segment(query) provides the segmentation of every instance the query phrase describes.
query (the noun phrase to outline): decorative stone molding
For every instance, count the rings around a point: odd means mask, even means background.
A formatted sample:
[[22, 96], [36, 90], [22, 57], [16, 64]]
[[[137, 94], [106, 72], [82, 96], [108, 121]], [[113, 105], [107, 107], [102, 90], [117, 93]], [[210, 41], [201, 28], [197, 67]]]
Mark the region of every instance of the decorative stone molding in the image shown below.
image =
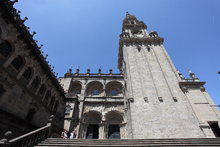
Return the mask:
[[188, 92], [188, 89], [200, 89], [201, 91], [205, 91], [204, 84], [207, 82], [195, 81], [183, 81], [179, 82], [179, 85], [183, 92]]
[[122, 68], [123, 58], [123, 52], [122, 50], [123, 46], [136, 45], [147, 45], [145, 46], [152, 45], [162, 45], [164, 41], [164, 39], [159, 37], [144, 37], [140, 38], [121, 38], [119, 42], [119, 47], [118, 62], [118, 68], [120, 69]]
[[161, 102], [163, 102], [163, 98], [162, 97], [158, 97], [158, 100]]
[[144, 97], [144, 101], [148, 103], [149, 102], [148, 97]]
[[131, 103], [135, 102], [134, 101], [134, 98], [130, 98], [127, 100]]

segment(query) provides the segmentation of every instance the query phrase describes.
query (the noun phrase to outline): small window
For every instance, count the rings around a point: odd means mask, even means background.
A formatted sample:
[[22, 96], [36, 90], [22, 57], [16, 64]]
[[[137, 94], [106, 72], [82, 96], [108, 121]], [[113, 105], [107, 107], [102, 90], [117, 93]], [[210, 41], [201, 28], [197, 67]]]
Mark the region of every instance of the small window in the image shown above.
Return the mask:
[[4, 42], [0, 44], [0, 54], [5, 57], [6, 57], [11, 53], [12, 49], [11, 45], [6, 41], [4, 41]]
[[117, 92], [114, 88], [112, 91], [111, 89], [111, 96], [117, 96]]
[[29, 80], [31, 78], [32, 72], [31, 68], [29, 66], [25, 71], [22, 76], [27, 80]]
[[36, 76], [31, 85], [32, 85], [33, 88], [37, 88], [39, 86], [40, 82], [40, 78], [37, 76]]
[[17, 70], [19, 70], [22, 66], [24, 63], [24, 62], [21, 56], [17, 56], [11, 63], [12, 66]]
[[131, 24], [135, 24], [134, 21], [131, 21]]
[[70, 114], [71, 108], [70, 104], [69, 106], [68, 104], [65, 108], [65, 113], [66, 115]]
[[93, 90], [92, 91], [92, 95], [99, 95], [99, 90], [95, 89]]
[[40, 93], [38, 94], [43, 95], [46, 89], [46, 86], [44, 84], [40, 87], [39, 92]]

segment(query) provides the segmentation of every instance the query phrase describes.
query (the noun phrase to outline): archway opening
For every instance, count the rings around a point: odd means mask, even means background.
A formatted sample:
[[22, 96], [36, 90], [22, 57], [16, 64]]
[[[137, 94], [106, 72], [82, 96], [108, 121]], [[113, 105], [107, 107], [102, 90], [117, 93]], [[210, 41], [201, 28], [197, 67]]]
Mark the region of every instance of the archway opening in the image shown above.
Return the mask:
[[86, 125], [85, 130], [86, 128], [85, 134], [86, 132], [85, 138], [88, 139], [98, 139], [99, 137], [99, 125], [101, 121], [101, 114], [98, 114], [100, 113], [93, 111], [91, 111], [89, 112], [85, 114], [84, 114], [83, 118], [84, 116], [84, 123], [86, 124], [85, 127]]
[[108, 138], [111, 139], [120, 139], [120, 129], [119, 125], [111, 124], [108, 126]]
[[116, 111], [112, 111], [108, 113], [107, 112], [106, 119], [108, 124], [108, 128], [106, 129], [108, 129], [107, 136], [108, 139], [120, 139], [121, 137], [120, 125], [123, 121], [123, 118], [121, 114], [119, 114], [121, 113]]
[[98, 139], [99, 135], [99, 126], [96, 124], [89, 124], [87, 128], [86, 137], [86, 139]]

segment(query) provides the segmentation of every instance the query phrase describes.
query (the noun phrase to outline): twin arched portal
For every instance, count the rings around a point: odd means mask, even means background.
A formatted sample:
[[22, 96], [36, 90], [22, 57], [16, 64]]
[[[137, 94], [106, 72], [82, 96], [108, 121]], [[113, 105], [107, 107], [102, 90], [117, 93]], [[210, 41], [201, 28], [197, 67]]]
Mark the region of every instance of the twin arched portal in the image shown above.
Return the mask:
[[[120, 125], [122, 124], [123, 120], [123, 114], [117, 111], [111, 111], [104, 115], [96, 111], [90, 111], [86, 113], [85, 113], [82, 118], [82, 123], [84, 126], [84, 134], [85, 138], [90, 139], [96, 139], [100, 138], [100, 134], [104, 135], [103, 139], [104, 138], [115, 139], [120, 139]], [[105, 131], [102, 131], [103, 130]]]

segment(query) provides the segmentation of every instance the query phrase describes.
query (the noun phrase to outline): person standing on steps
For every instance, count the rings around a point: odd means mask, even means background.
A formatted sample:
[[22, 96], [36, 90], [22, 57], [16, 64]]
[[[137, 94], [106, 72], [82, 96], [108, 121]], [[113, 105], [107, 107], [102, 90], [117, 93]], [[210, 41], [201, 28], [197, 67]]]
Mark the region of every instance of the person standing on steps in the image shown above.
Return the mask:
[[70, 139], [72, 139], [76, 138], [76, 135], [77, 131], [75, 127], [74, 132], [73, 130], [70, 134]]
[[67, 132], [68, 131], [64, 129], [62, 133], [61, 134], [61, 138], [66, 139], [68, 138]]

